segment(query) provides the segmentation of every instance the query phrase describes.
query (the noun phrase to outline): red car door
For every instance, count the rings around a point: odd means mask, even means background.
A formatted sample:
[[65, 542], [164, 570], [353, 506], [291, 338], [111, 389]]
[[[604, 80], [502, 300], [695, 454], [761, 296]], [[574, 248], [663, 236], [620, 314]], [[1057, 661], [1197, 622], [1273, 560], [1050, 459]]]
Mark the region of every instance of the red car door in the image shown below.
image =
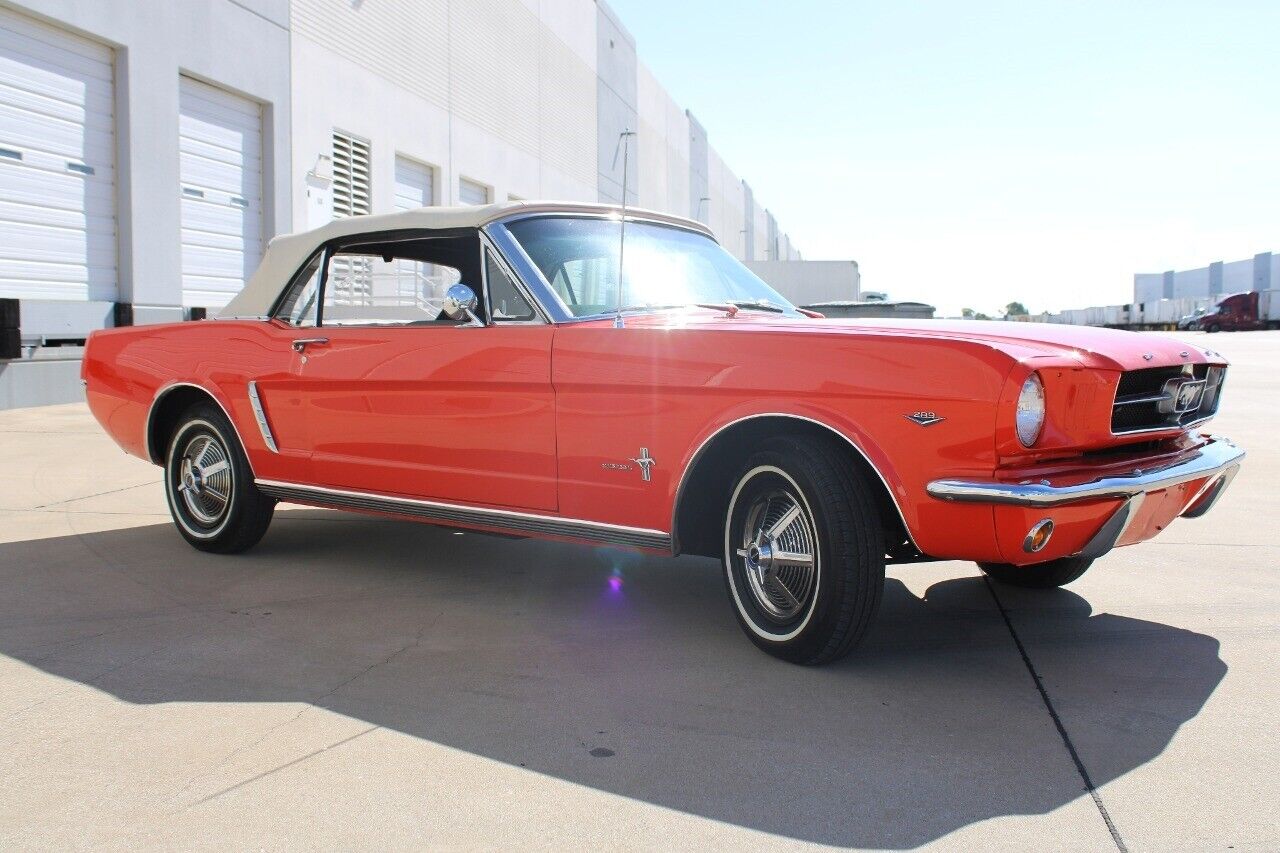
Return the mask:
[[[550, 379], [553, 326], [543, 321], [485, 254], [475, 231], [434, 236], [357, 238], [325, 249], [300, 273], [280, 308], [299, 350], [290, 376], [277, 376], [270, 390], [293, 432], [304, 432], [309, 455], [309, 484], [372, 493], [539, 510], [557, 509], [554, 395]], [[488, 322], [482, 325], [460, 324], [441, 315], [441, 292], [461, 278], [487, 297], [492, 284], [495, 309], [479, 308]]]
[[317, 330], [328, 341], [308, 346], [297, 383], [305, 404], [311, 454], [311, 480], [318, 485], [441, 500], [547, 510], [556, 509], [554, 397], [550, 380], [552, 325], [465, 327], [435, 325], [419, 327], [336, 327]]

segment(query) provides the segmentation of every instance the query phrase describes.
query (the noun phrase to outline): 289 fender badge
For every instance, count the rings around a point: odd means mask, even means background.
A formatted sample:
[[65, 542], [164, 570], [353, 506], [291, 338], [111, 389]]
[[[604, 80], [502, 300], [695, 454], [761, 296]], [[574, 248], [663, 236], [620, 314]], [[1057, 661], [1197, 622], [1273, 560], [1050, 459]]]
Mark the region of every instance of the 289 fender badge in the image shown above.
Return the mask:
[[903, 415], [908, 419], [921, 426], [927, 427], [945, 420], [945, 418], [937, 415], [931, 411], [922, 411]]

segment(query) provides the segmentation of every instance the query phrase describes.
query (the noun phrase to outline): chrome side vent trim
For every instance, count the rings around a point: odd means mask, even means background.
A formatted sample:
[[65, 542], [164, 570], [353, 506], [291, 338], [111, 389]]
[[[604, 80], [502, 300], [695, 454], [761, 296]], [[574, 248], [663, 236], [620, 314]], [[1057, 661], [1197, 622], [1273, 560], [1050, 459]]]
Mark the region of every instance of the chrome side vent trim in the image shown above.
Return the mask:
[[279, 453], [278, 448], [261, 402], [255, 381], [249, 381], [248, 386], [248, 393], [255, 418], [266, 446], [273, 452]]
[[558, 536], [597, 543], [669, 551], [671, 547], [671, 536], [661, 531], [608, 524], [577, 519], [546, 516], [515, 511], [463, 506], [440, 502], [257, 479], [255, 484], [260, 491], [278, 499], [341, 509], [365, 510], [428, 520], [500, 529], [506, 531]]

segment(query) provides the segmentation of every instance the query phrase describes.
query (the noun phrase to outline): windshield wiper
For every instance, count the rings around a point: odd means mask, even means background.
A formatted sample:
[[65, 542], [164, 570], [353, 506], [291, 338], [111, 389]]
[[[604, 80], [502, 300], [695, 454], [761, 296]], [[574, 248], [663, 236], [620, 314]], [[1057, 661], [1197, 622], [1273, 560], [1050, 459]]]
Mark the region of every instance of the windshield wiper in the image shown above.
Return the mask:
[[638, 304], [626, 305], [616, 310], [621, 312], [656, 311], [692, 307], [699, 307], [730, 311], [735, 314], [738, 309], [758, 310], [773, 313], [785, 313], [786, 309], [769, 301], [731, 300], [715, 302], [681, 303], [669, 304]]
[[778, 313], [785, 313], [785, 308], [765, 300], [728, 300], [727, 303], [739, 308], [750, 310], [757, 310]]
[[685, 307], [682, 302], [677, 304], [639, 304], [623, 306], [615, 310], [619, 312], [646, 311], [654, 311], [674, 309]]

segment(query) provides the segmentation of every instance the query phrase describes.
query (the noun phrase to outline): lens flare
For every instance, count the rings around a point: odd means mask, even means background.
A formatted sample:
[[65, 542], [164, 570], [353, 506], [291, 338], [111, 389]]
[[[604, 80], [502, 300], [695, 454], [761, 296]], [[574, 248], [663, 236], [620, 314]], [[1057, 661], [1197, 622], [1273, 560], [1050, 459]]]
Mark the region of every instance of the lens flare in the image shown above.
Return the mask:
[[603, 596], [608, 599], [619, 601], [623, 600], [626, 581], [626, 567], [640, 563], [641, 557], [637, 554], [619, 549], [604, 547], [598, 547], [596, 551], [597, 556], [602, 564], [601, 568], [608, 568], [608, 573], [605, 577]]

